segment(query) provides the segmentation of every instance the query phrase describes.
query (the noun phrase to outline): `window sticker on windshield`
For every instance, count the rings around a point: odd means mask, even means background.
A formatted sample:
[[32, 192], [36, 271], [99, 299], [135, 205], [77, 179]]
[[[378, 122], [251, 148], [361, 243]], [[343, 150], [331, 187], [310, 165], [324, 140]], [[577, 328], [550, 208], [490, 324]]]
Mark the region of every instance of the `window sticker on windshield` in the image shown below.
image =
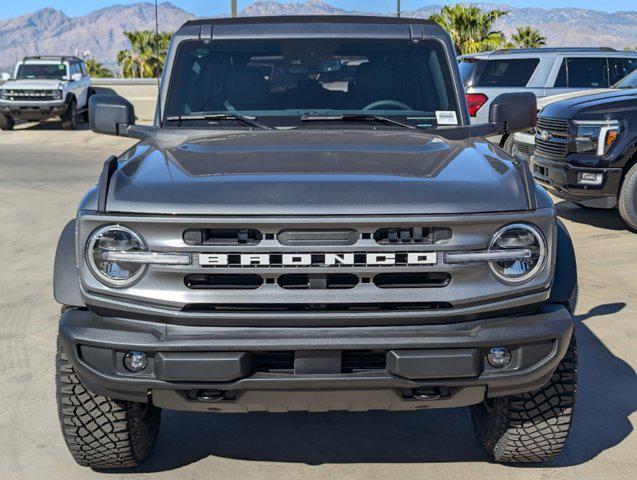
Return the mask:
[[436, 111], [436, 120], [439, 125], [458, 125], [457, 117], [455, 111]]

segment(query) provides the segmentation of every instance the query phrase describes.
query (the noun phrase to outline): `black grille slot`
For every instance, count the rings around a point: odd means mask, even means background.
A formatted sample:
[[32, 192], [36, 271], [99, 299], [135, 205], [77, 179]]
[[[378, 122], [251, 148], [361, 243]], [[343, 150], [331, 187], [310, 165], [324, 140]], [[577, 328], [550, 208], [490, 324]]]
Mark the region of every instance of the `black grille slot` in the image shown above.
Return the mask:
[[283, 230], [277, 234], [277, 239], [282, 245], [291, 246], [332, 246], [353, 245], [359, 240], [359, 232], [349, 229], [343, 230]]
[[373, 235], [374, 240], [380, 244], [439, 244], [448, 242], [452, 236], [451, 229], [440, 227], [396, 227], [394, 228], [381, 228], [375, 231]]
[[426, 273], [385, 273], [376, 275], [373, 280], [374, 284], [379, 288], [421, 288], [444, 287], [450, 283], [451, 278], [448, 273], [440, 272], [430, 272]]
[[515, 143], [514, 148], [514, 153], [517, 154], [521, 155], [525, 157], [530, 157], [534, 152], [534, 146], [532, 145], [521, 143]]
[[251, 358], [252, 368], [254, 372], [268, 372], [289, 373], [293, 373], [294, 369], [294, 351], [278, 351], [276, 352], [260, 352], [252, 353]]
[[563, 119], [549, 118], [540, 116], [537, 120], [537, 129], [542, 130], [546, 130], [551, 132], [560, 133], [568, 133], [569, 125], [568, 121]]
[[341, 366], [342, 373], [354, 373], [358, 371], [371, 370], [386, 370], [386, 351], [364, 350], [351, 350], [353, 351], [344, 350], [341, 353], [342, 368]]
[[255, 229], [239, 228], [202, 228], [200, 229], [189, 229], [184, 232], [183, 237], [185, 243], [189, 245], [198, 246], [222, 246], [245, 245], [257, 245], [263, 239], [263, 233]]
[[534, 152], [535, 155], [542, 157], [549, 158], [553, 158], [560, 159], [566, 157], [568, 150], [568, 145], [565, 141], [561, 142], [551, 141], [545, 141], [539, 138], [536, 138], [536, 146]]
[[256, 289], [260, 287], [264, 281], [260, 275], [248, 274], [190, 274], [185, 277], [185, 283], [188, 288], [193, 289], [228, 289], [233, 290]]
[[391, 302], [378, 302], [374, 303], [357, 304], [343, 303], [321, 304], [302, 303], [298, 304], [259, 304], [255, 303], [241, 304], [189, 304], [183, 307], [181, 311], [188, 312], [280, 312], [302, 312], [306, 311], [319, 312], [323, 311], [336, 312], [391, 311], [399, 311], [444, 310], [452, 308], [452, 304], [448, 302], [403, 302], [399, 303]]
[[353, 288], [359, 283], [359, 279], [356, 275], [350, 274], [286, 274], [278, 277], [278, 283], [280, 287], [287, 289], [344, 289]]

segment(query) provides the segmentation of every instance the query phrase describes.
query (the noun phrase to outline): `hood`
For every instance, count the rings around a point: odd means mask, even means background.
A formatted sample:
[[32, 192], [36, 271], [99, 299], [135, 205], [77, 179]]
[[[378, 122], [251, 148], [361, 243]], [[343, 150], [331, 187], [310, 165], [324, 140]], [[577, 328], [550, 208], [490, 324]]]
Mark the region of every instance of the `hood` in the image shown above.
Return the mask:
[[560, 102], [547, 105], [542, 111], [542, 116], [548, 117], [568, 119], [584, 119], [606, 118], [628, 110], [634, 110], [637, 100], [637, 89], [610, 89], [604, 93], [600, 93], [567, 99]]
[[603, 89], [595, 89], [581, 90], [555, 95], [553, 95], [541, 98], [538, 98], [537, 103], [538, 111], [544, 107], [550, 104], [563, 100], [574, 98], [578, 98], [583, 96], [592, 95], [603, 93], [612, 92], [616, 90], [609, 88], [605, 88]]
[[60, 88], [61, 80], [47, 79], [26, 79], [22, 80], [10, 80], [2, 84], [2, 88], [6, 89], [27, 90], [56, 90]]
[[182, 141], [168, 147], [160, 132], [152, 141], [139, 143], [121, 159], [109, 185], [107, 209], [112, 212], [164, 214], [229, 215], [453, 214], [523, 210], [527, 208], [525, 184], [512, 160], [486, 140], [453, 142], [419, 132], [391, 131], [344, 131], [303, 129], [291, 131], [244, 131], [237, 133], [219, 132], [202, 139]]

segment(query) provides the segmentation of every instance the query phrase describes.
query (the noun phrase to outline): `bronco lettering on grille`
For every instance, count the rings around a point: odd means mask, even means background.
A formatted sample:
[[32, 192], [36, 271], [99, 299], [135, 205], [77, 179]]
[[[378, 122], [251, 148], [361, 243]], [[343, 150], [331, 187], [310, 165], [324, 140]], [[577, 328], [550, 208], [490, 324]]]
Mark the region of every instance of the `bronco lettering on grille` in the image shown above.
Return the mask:
[[386, 253], [304, 253], [282, 254], [262, 254], [258, 253], [246, 254], [218, 253], [213, 254], [205, 253], [199, 253], [199, 265], [209, 267], [257, 266], [271, 266], [275, 265], [286, 266], [328, 267], [341, 265], [348, 266], [421, 265], [436, 265], [438, 255], [434, 252], [388, 252]]

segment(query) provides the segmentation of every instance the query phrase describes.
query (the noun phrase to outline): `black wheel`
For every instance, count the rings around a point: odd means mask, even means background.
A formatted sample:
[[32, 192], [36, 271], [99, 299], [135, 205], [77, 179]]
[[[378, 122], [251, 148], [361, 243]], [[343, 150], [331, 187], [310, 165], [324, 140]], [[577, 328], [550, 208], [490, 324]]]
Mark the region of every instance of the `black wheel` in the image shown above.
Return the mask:
[[637, 231], [637, 163], [629, 169], [624, 178], [618, 201], [618, 207], [620, 215], [626, 224], [633, 230]]
[[477, 437], [490, 456], [498, 462], [543, 462], [553, 459], [561, 453], [568, 435], [572, 419], [577, 381], [577, 351], [574, 333], [568, 350], [548, 383], [541, 388], [532, 392], [485, 400], [482, 404], [470, 407], [472, 418]]
[[79, 380], [67, 358], [58, 340], [56, 360], [56, 392], [59, 418], [64, 438], [75, 461], [80, 465], [95, 468], [120, 468], [137, 466], [150, 454], [158, 437], [160, 421], [161, 409], [149, 404], [115, 400], [92, 393]]
[[67, 109], [65, 113], [61, 117], [62, 121], [62, 125], [64, 130], [77, 130], [78, 121], [77, 104], [75, 100], [72, 100]]
[[7, 131], [13, 130], [15, 123], [14, 119], [12, 117], [8, 117], [0, 114], [0, 130]]

